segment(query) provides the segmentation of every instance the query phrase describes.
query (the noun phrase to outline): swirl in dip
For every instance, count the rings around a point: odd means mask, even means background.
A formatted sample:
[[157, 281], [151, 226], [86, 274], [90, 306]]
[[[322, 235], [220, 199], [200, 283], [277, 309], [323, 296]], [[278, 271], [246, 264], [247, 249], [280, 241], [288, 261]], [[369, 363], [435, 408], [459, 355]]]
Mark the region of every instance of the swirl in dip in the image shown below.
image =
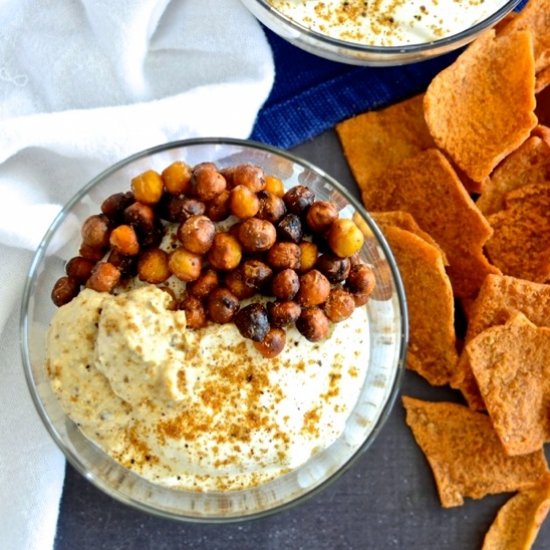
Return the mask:
[[322, 342], [312, 343], [303, 338], [294, 327], [288, 329], [286, 349], [277, 358], [267, 359], [257, 352], [250, 341], [242, 338], [234, 324], [210, 324], [199, 330], [185, 330], [185, 312], [168, 310], [171, 296], [153, 285], [146, 285], [115, 296], [86, 289], [56, 312], [48, 333], [48, 375], [65, 411], [85, 435], [118, 462], [148, 480], [166, 486], [198, 491], [243, 489], [271, 480], [301, 465], [317, 452], [329, 446], [342, 434], [346, 420], [358, 397], [366, 372], [369, 355], [366, 307], [358, 307], [348, 319], [332, 326], [331, 336]]
[[459, 33], [486, 19], [506, 4], [507, 0], [339, 0], [332, 1], [301, 0], [267, 0], [272, 7], [291, 20], [308, 29], [336, 39], [373, 46], [397, 46], [426, 43]]

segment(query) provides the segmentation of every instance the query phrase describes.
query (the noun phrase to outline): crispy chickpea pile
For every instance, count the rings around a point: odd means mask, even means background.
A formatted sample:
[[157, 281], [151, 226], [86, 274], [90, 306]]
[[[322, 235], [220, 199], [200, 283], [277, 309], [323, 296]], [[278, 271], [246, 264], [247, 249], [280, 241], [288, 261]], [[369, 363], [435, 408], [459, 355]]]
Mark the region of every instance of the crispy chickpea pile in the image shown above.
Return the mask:
[[[269, 358], [277, 356], [285, 348], [287, 328], [294, 325], [305, 338], [315, 343], [329, 337], [331, 324], [342, 321], [367, 302], [375, 287], [374, 271], [356, 258], [363, 244], [363, 234], [352, 220], [340, 218], [337, 207], [328, 201], [316, 201], [314, 193], [306, 186], [298, 185], [286, 190], [282, 181], [250, 163], [221, 169], [209, 161], [192, 167], [178, 160], [161, 171], [148, 170], [132, 178], [130, 191], [113, 194], [103, 201], [100, 212], [86, 219], [81, 230], [82, 241], [79, 253], [66, 264], [66, 274], [56, 282], [52, 291], [52, 300], [58, 307], [68, 303], [85, 287], [101, 292], [116, 292], [133, 280], [157, 285], [173, 294], [175, 307], [186, 312], [188, 329], [199, 329], [210, 323], [234, 323], [243, 337], [250, 339], [261, 354]], [[183, 281], [184, 292], [178, 297], [168, 284], [171, 277]], [[171, 246], [166, 246], [163, 240], [169, 233], [173, 235]]]

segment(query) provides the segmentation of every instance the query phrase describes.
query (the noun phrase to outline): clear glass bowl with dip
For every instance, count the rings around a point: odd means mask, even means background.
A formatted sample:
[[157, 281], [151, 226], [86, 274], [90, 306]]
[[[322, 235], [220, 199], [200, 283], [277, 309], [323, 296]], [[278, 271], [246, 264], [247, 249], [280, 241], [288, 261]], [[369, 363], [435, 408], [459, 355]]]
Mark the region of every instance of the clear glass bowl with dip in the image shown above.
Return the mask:
[[386, 66], [410, 63], [435, 57], [464, 46], [485, 30], [495, 25], [519, 4], [521, 0], [466, 0], [447, 2], [378, 0], [374, 2], [364, 2], [360, 0], [325, 2], [314, 0], [242, 0], [243, 4], [268, 28], [291, 43], [309, 52], [331, 60], [358, 65]]
[[[167, 518], [200, 522], [227, 522], [263, 516], [296, 503], [320, 490], [344, 471], [366, 450], [384, 424], [397, 394], [402, 373], [407, 340], [407, 314], [403, 288], [391, 252], [377, 227], [360, 205], [339, 183], [306, 161], [270, 147], [247, 141], [227, 139], [197, 139], [165, 144], [136, 154], [118, 163], [95, 178], [70, 200], [52, 224], [37, 251], [28, 274], [23, 298], [21, 324], [23, 362], [29, 388], [37, 409], [47, 429], [70, 463], [93, 484], [110, 496], [138, 509]], [[319, 200], [329, 200], [336, 205], [342, 218], [353, 218], [365, 234], [365, 243], [359, 253], [362, 261], [372, 266], [377, 279], [377, 291], [365, 305], [357, 308], [364, 321], [350, 334], [340, 334], [338, 344], [344, 349], [346, 340], [361, 338], [362, 343], [354, 359], [359, 367], [355, 373], [348, 364], [348, 386], [356, 386], [350, 402], [345, 404], [346, 411], [340, 435], [323, 448], [319, 448], [296, 467], [282, 470], [265, 482], [234, 490], [193, 490], [177, 488], [168, 481], [155, 482], [123, 466], [82, 433], [77, 425], [66, 413], [52, 387], [46, 368], [46, 345], [48, 329], [55, 311], [50, 295], [55, 281], [63, 275], [66, 261], [77, 253], [81, 240], [80, 228], [85, 219], [98, 212], [103, 200], [114, 193], [128, 190], [130, 179], [146, 170], [162, 170], [178, 159], [192, 166], [202, 162], [214, 162], [220, 168], [246, 163], [258, 165], [267, 173], [280, 178], [287, 188], [300, 184], [308, 186]], [[301, 349], [313, 350], [312, 344], [298, 338], [288, 351], [289, 358], [298, 357]], [[258, 355], [258, 362], [267, 360]], [[331, 346], [330, 338], [323, 343]]]

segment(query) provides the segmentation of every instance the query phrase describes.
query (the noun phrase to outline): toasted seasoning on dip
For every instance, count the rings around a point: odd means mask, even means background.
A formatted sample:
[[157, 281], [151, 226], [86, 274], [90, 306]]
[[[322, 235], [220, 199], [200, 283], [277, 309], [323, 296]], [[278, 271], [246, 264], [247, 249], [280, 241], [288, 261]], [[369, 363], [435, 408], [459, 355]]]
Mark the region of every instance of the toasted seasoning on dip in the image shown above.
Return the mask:
[[270, 5], [295, 22], [311, 30], [341, 40], [376, 46], [396, 46], [431, 42], [460, 32], [484, 20], [506, 4], [506, 0], [351, 0], [325, 1], [303, 0], [268, 0]]

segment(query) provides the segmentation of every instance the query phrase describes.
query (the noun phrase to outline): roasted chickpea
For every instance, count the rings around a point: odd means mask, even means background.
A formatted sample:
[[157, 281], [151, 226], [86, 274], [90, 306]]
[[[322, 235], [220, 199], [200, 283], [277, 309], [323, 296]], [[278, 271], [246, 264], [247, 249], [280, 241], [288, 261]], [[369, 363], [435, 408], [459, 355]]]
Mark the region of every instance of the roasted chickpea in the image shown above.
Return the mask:
[[282, 352], [286, 344], [286, 332], [280, 328], [273, 328], [268, 331], [265, 337], [261, 342], [254, 342], [253, 345], [265, 358], [274, 358]]
[[94, 263], [102, 259], [105, 254], [105, 248], [95, 248], [85, 244], [82, 244], [79, 249], [79, 255], [84, 258], [93, 261]]
[[109, 243], [110, 229], [107, 216], [102, 215], [92, 215], [85, 220], [82, 227], [81, 232], [83, 245], [84, 244], [92, 248], [99, 249], [107, 247]]
[[288, 190], [284, 195], [283, 198], [288, 211], [294, 214], [299, 215], [306, 211], [313, 203], [315, 198], [314, 193], [307, 187], [303, 185], [297, 185]]
[[[372, 293], [364, 293], [358, 292], [360, 293], [353, 293], [352, 295], [356, 307], [360, 307], [368, 303]], [[383, 298], [386, 299], [390, 299], [388, 298]]]
[[215, 269], [222, 270], [231, 270], [236, 268], [240, 263], [242, 256], [242, 249], [238, 240], [228, 233], [222, 233], [217, 233], [214, 237], [212, 245], [208, 253], [208, 261]]
[[205, 309], [201, 301], [197, 298], [193, 296], [186, 296], [179, 305], [179, 309], [185, 311], [186, 317], [186, 326], [190, 329], [197, 329], [206, 326], [207, 322], [207, 318]]
[[302, 241], [299, 245], [300, 250], [301, 254], [300, 257], [300, 266], [299, 271], [302, 273], [306, 272], [313, 268], [317, 260], [318, 256], [318, 249], [317, 245], [311, 242], [306, 241]]
[[133, 192], [121, 192], [120, 193], [116, 193], [106, 198], [101, 205], [101, 212], [112, 221], [117, 222], [121, 220], [124, 210], [134, 202]]
[[266, 175], [265, 178], [266, 185], [265, 190], [271, 193], [280, 198], [284, 197], [285, 191], [283, 182], [278, 178], [272, 175]]
[[141, 248], [144, 249], [152, 247], [158, 247], [161, 243], [164, 236], [164, 229], [161, 224], [154, 227], [148, 232], [144, 233], [140, 233], [140, 240]]
[[244, 278], [241, 267], [240, 265], [238, 268], [228, 272], [225, 276], [224, 281], [228, 289], [240, 300], [250, 298], [256, 293], [256, 289], [246, 284]]
[[338, 217], [338, 212], [335, 206], [331, 202], [325, 201], [315, 201], [308, 210], [306, 216], [306, 222], [311, 231], [316, 233], [320, 233], [328, 229], [331, 225]]
[[300, 269], [301, 254], [300, 247], [296, 244], [289, 242], [276, 242], [270, 249], [267, 255], [267, 261], [270, 266], [277, 270], [290, 269]]
[[179, 195], [189, 192], [192, 173], [191, 167], [181, 161], [175, 161], [163, 170], [161, 175], [166, 191], [172, 195]]
[[134, 256], [138, 254], [140, 249], [138, 239], [134, 229], [131, 225], [122, 224], [112, 230], [109, 241], [112, 249], [117, 251], [124, 255], [130, 256]]
[[232, 321], [239, 308], [239, 299], [231, 293], [228, 289], [222, 288], [216, 288], [209, 296], [207, 300], [207, 310], [209, 318], [215, 323], [222, 324]]
[[298, 274], [292, 269], [285, 269], [274, 276], [272, 283], [272, 294], [281, 300], [292, 300], [299, 290], [300, 284]]
[[286, 214], [286, 207], [282, 199], [274, 194], [264, 190], [258, 193], [259, 203], [259, 209], [257, 215], [260, 219], [263, 219], [275, 224]]
[[121, 274], [119, 268], [118, 268], [109, 262], [99, 262], [94, 268], [91, 275], [86, 284], [86, 287], [99, 292], [111, 292], [119, 282]]
[[266, 251], [272, 247], [276, 240], [276, 230], [273, 224], [265, 220], [261, 220], [257, 218], [249, 218], [240, 225], [238, 234], [239, 240], [246, 251], [254, 253]]
[[256, 259], [245, 260], [240, 267], [245, 284], [255, 289], [259, 289], [265, 286], [271, 279], [273, 272], [271, 268], [268, 265], [261, 261]]
[[234, 186], [233, 175], [235, 170], [235, 166], [230, 166], [220, 169], [219, 171], [224, 177], [226, 179], [227, 185], [228, 188], [232, 188]]
[[241, 308], [235, 316], [234, 321], [239, 331], [243, 337], [248, 338], [257, 342], [261, 342], [266, 336], [270, 328], [267, 312], [263, 304], [257, 303], [253, 303]]
[[330, 292], [330, 283], [328, 280], [322, 273], [315, 269], [313, 269], [300, 277], [300, 286], [297, 297], [300, 304], [304, 307], [309, 307], [319, 305], [325, 302]]
[[225, 190], [227, 186], [226, 180], [223, 176], [212, 163], [204, 163], [194, 167], [191, 183], [193, 191], [201, 201], [208, 201], [213, 199]]
[[143, 281], [153, 284], [159, 284], [164, 282], [170, 277], [171, 273], [169, 265], [169, 257], [166, 252], [158, 248], [152, 248], [143, 252], [138, 259], [138, 278]]
[[338, 219], [333, 222], [328, 231], [328, 243], [331, 249], [337, 256], [344, 257], [349, 257], [359, 251], [363, 245], [364, 241], [364, 235], [355, 223], [349, 219]]
[[257, 193], [265, 188], [266, 184], [263, 171], [260, 167], [250, 164], [243, 164], [235, 167], [232, 174], [233, 185], [237, 186], [242, 185], [250, 189], [252, 192]]
[[350, 272], [347, 278], [347, 286], [352, 293], [362, 293], [371, 294], [376, 285], [375, 275], [372, 269], [368, 266], [364, 264], [355, 264], [350, 270]]
[[113, 249], [110, 252], [107, 258], [107, 262], [117, 267], [120, 272], [121, 277], [130, 277], [134, 276], [137, 272], [137, 257], [125, 255], [118, 251]]
[[201, 255], [206, 253], [212, 245], [216, 229], [214, 224], [207, 216], [192, 216], [179, 226], [178, 231], [178, 236], [184, 248], [191, 252]]
[[68, 303], [75, 297], [77, 296], [80, 290], [80, 284], [78, 280], [69, 276], [65, 276], [58, 279], [54, 285], [51, 294], [51, 298], [54, 304], [59, 307]]
[[336, 323], [347, 319], [353, 312], [355, 308], [355, 302], [353, 296], [348, 292], [341, 288], [335, 288], [330, 291], [327, 300], [324, 305], [324, 311], [329, 320]]
[[303, 232], [302, 222], [298, 216], [294, 214], [286, 214], [280, 221], [277, 226], [277, 232], [279, 239], [292, 242], [297, 244], [302, 240]]
[[164, 183], [160, 175], [155, 170], [148, 170], [131, 179], [131, 188], [136, 201], [146, 204], [152, 205], [159, 202], [163, 194]]
[[168, 264], [171, 273], [181, 280], [187, 282], [196, 280], [200, 275], [202, 265], [202, 261], [200, 256], [188, 251], [182, 247], [179, 247], [170, 254]]
[[81, 256], [77, 256], [70, 259], [65, 266], [65, 270], [68, 276], [69, 277], [74, 279], [81, 283], [85, 283], [91, 274], [96, 262], [92, 260], [85, 258]]
[[125, 223], [134, 226], [140, 235], [152, 231], [156, 224], [156, 218], [154, 210], [148, 205], [139, 202], [135, 202], [124, 210], [123, 217]]
[[219, 278], [217, 272], [212, 269], [206, 269], [199, 277], [196, 281], [190, 282], [186, 285], [186, 290], [189, 295], [199, 298], [206, 298], [213, 290], [219, 286]]
[[167, 196], [166, 200], [162, 200], [161, 216], [168, 221], [175, 223], [182, 223], [190, 217], [196, 215], [201, 215], [205, 213], [206, 207], [205, 203], [196, 199], [189, 197], [185, 197]]
[[319, 256], [315, 266], [320, 272], [324, 274], [331, 283], [338, 283], [344, 281], [349, 275], [351, 267], [351, 261], [347, 258], [341, 258], [330, 253], [326, 253]]
[[327, 338], [329, 334], [330, 325], [328, 319], [321, 309], [317, 307], [312, 307], [310, 308], [303, 309], [300, 316], [296, 322], [296, 326], [299, 332], [308, 340], [312, 342], [317, 342]]
[[274, 302], [268, 302], [267, 307], [269, 320], [272, 326], [278, 327], [282, 327], [293, 324], [297, 321], [301, 313], [301, 306], [297, 303], [293, 301], [276, 301]]
[[260, 206], [259, 200], [256, 194], [247, 187], [241, 185], [237, 185], [230, 191], [229, 204], [230, 212], [235, 216], [241, 219], [251, 218], [257, 214]]
[[206, 208], [206, 214], [213, 222], [217, 222], [221, 221], [225, 219], [230, 215], [229, 200], [230, 195], [230, 191], [227, 189], [218, 195], [213, 199], [207, 203]]

